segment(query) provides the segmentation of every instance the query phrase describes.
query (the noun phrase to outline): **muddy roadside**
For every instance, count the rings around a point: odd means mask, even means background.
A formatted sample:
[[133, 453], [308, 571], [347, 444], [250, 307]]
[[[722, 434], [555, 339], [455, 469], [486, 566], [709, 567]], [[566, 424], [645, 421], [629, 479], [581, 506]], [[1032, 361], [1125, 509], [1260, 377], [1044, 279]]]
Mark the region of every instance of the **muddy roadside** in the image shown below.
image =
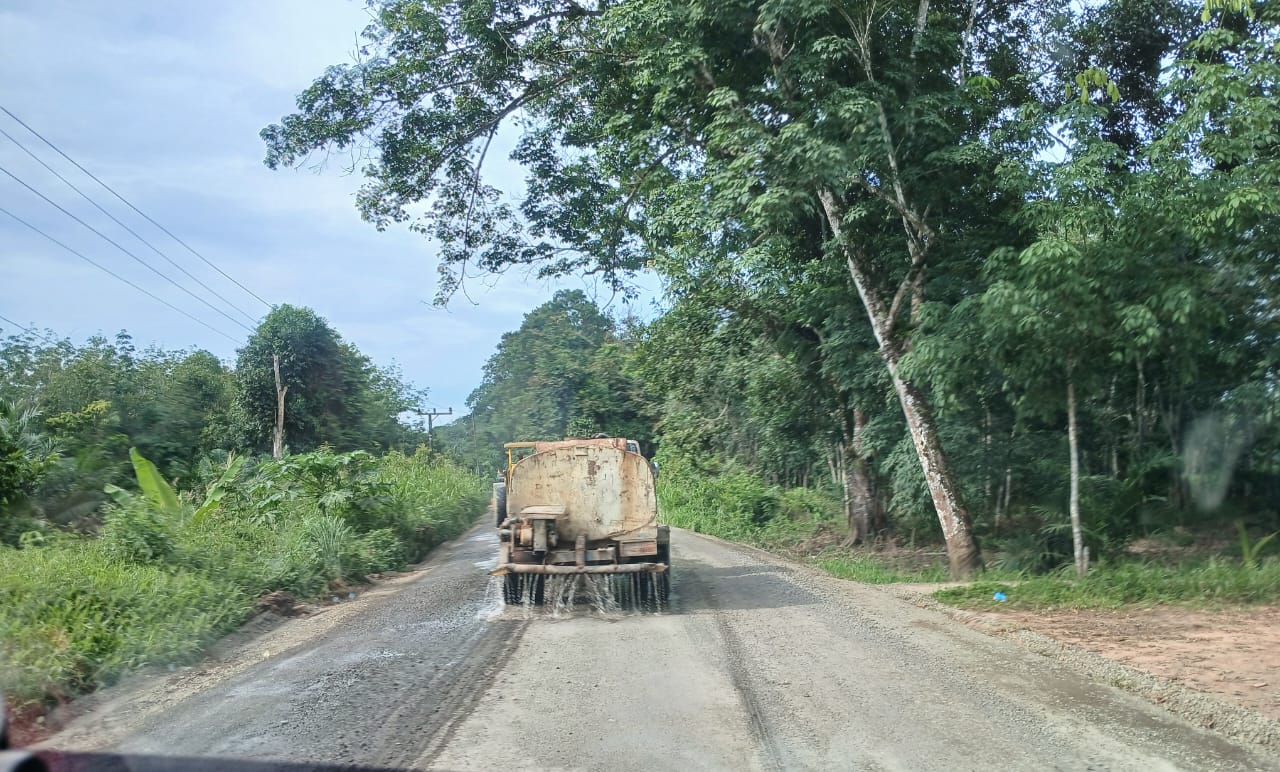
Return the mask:
[[1103, 611], [1015, 612], [993, 614], [995, 624], [1019, 626], [1072, 644], [1114, 660], [1280, 720], [1280, 607], [1264, 607], [1245, 609], [1200, 610], [1165, 608], [1136, 609], [1112, 612]]

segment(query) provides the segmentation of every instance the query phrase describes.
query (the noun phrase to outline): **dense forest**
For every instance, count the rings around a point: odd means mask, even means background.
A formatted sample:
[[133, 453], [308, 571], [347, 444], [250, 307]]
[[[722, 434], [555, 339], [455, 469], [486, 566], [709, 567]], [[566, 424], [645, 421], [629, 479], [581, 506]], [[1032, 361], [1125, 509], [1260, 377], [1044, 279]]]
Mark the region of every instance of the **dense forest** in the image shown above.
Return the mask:
[[[1267, 528], [1277, 527], [1276, 303], [1280, 197], [1280, 6], [1248, 0], [1106, 0], [1087, 4], [954, 0], [822, 2], [630, 0], [616, 4], [387, 1], [374, 4], [359, 63], [330, 67], [298, 97], [298, 111], [263, 131], [270, 167], [302, 163], [317, 151], [354, 147], [366, 158], [359, 210], [375, 226], [406, 222], [440, 243], [444, 300], [473, 272], [535, 265], [544, 277], [583, 271], [625, 293], [635, 272], [652, 269], [664, 277], [668, 311], [644, 329], [611, 326], [567, 297], [534, 313], [520, 334], [506, 338], [474, 399], [473, 441], [592, 429], [644, 434], [672, 464], [713, 475], [731, 467], [787, 487], [837, 479], [854, 540], [935, 518], [957, 577], [983, 566], [980, 539], [1023, 538], [1040, 553], [1066, 556], [1078, 569], [1135, 535], [1234, 518]], [[521, 190], [496, 186], [485, 171], [493, 138], [502, 130], [517, 137], [511, 159], [526, 171]]]

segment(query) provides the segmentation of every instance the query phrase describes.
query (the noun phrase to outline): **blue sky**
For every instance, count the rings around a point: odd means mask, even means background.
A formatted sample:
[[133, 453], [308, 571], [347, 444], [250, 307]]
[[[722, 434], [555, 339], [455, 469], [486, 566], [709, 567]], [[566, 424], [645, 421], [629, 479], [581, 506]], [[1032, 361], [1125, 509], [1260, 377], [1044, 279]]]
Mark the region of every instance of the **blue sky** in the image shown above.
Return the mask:
[[[361, 181], [336, 167], [319, 172], [266, 169], [258, 131], [292, 109], [295, 97], [325, 66], [348, 61], [368, 17], [360, 0], [222, 0], [211, 2], [140, 0], [4, 0], [0, 6], [0, 103], [265, 300], [310, 306], [377, 363], [398, 362], [413, 383], [430, 388], [432, 405], [461, 409], [499, 337], [559, 287], [578, 287], [597, 297], [593, 284], [572, 278], [552, 285], [520, 274], [467, 282], [471, 300], [459, 295], [446, 310], [433, 308], [437, 262], [431, 242], [402, 228], [379, 233], [357, 217], [352, 198]], [[234, 343], [137, 292], [0, 215], [0, 316], [76, 339], [126, 328], [140, 345], [204, 348], [229, 361], [247, 333], [175, 288], [1, 174], [0, 205], [148, 290], [237, 339]], [[0, 125], [193, 274], [255, 317], [267, 309], [136, 216], [1, 113]], [[135, 253], [220, 305], [1, 136], [0, 165]], [[495, 164], [491, 181], [518, 196], [520, 170]], [[650, 298], [634, 310], [651, 316]], [[600, 288], [601, 304], [611, 296]]]

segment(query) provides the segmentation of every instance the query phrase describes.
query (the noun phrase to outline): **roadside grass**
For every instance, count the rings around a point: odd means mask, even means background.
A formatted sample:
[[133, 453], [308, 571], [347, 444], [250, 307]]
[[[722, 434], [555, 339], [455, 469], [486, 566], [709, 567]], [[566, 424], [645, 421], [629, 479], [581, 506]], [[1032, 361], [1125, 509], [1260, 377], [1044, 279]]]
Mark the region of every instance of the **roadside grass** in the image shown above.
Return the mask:
[[840, 503], [830, 492], [809, 488], [784, 489], [766, 484], [757, 477], [741, 470], [733, 470], [714, 475], [697, 473], [682, 459], [664, 460], [662, 467], [664, 471], [656, 486], [661, 522], [680, 528], [769, 549], [785, 549], [813, 538], [820, 530], [838, 527]]
[[946, 565], [937, 563], [914, 569], [896, 567], [880, 557], [872, 555], [854, 555], [818, 559], [815, 564], [820, 568], [835, 577], [869, 584], [914, 583], [936, 583], [948, 581], [948, 571]]
[[[994, 610], [1004, 608], [1036, 609], [1112, 609], [1127, 606], [1180, 605], [1195, 606], [1214, 606], [1260, 604], [1280, 601], [1280, 560], [1271, 559], [1258, 564], [1256, 568], [1234, 560], [1213, 557], [1179, 564], [1132, 561], [1098, 565], [1083, 579], [1077, 578], [1070, 567], [1049, 574], [1019, 578], [1016, 583], [1004, 578], [984, 578], [966, 586], [944, 589], [934, 593], [933, 597], [942, 603], [975, 610]], [[996, 592], [1004, 593], [1006, 600], [1002, 602], [994, 599]]]
[[[658, 483], [661, 520], [671, 525], [803, 558], [835, 577], [870, 584], [948, 582], [947, 564], [910, 550], [871, 551], [840, 546], [839, 500], [821, 490], [803, 489], [780, 490], [743, 471], [726, 471], [714, 475], [697, 472], [678, 461], [663, 464], [664, 476]], [[1189, 554], [1173, 560], [1124, 559], [1097, 564], [1085, 579], [1077, 579], [1071, 566], [1041, 574], [1022, 569], [1006, 553], [972, 583], [937, 591], [932, 595], [942, 603], [973, 609], [1077, 609], [1176, 604], [1200, 606], [1280, 603], [1280, 558], [1258, 559], [1265, 540], [1252, 545], [1244, 541], [1243, 560], [1220, 554]], [[1004, 601], [995, 600], [996, 593], [1003, 593]]]
[[127, 670], [153, 664], [186, 663], [207, 643], [240, 624], [251, 610], [253, 599], [231, 581], [203, 572], [174, 571], [163, 567], [124, 563], [111, 557], [95, 541], [69, 540], [54, 546], [20, 550], [0, 547], [0, 688], [16, 704], [40, 700], [62, 701], [111, 681]]
[[101, 533], [91, 538], [49, 533], [25, 540], [21, 549], [0, 546], [0, 690], [12, 706], [22, 709], [62, 702], [115, 681], [123, 673], [145, 666], [182, 664], [194, 660], [208, 644], [240, 625], [253, 613], [256, 599], [277, 589], [308, 598], [376, 572], [399, 569], [422, 558], [430, 548], [463, 532], [486, 506], [482, 481], [451, 463], [422, 453], [410, 457], [395, 452], [379, 458], [320, 452], [260, 462], [234, 484], [216, 512], [197, 518], [190, 509], [158, 511], [145, 496], [122, 497], [110, 510]]

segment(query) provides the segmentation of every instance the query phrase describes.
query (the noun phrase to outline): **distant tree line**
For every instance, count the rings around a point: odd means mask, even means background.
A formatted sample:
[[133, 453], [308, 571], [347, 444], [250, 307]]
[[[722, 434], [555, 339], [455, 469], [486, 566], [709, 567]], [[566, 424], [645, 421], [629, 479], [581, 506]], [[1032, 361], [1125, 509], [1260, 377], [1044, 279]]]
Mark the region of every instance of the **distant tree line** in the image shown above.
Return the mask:
[[279, 356], [282, 381], [287, 385], [285, 439], [289, 450], [300, 452], [327, 446], [337, 451], [412, 449], [426, 440], [420, 431], [400, 421], [402, 413], [420, 407], [425, 394], [409, 385], [395, 367], [377, 367], [311, 310], [282, 304], [266, 316], [239, 352], [233, 368], [206, 351], [139, 350], [128, 333], [92, 338], [81, 344], [28, 334], [10, 335], [0, 343], [0, 542], [15, 543], [22, 532], [39, 521], [78, 529], [95, 526], [106, 485], [131, 485], [130, 447], [135, 447], [170, 480], [195, 476], [196, 468], [213, 456], [269, 451], [276, 413], [273, 355]]
[[551, 440], [600, 434], [638, 439], [652, 450], [655, 416], [636, 368], [635, 349], [641, 329], [637, 324], [620, 324], [603, 313], [581, 290], [564, 290], [526, 315], [519, 329], [503, 335], [484, 368], [482, 382], [467, 398], [468, 414], [435, 431], [441, 447], [466, 466], [490, 475], [502, 466], [502, 443], [513, 441]]

